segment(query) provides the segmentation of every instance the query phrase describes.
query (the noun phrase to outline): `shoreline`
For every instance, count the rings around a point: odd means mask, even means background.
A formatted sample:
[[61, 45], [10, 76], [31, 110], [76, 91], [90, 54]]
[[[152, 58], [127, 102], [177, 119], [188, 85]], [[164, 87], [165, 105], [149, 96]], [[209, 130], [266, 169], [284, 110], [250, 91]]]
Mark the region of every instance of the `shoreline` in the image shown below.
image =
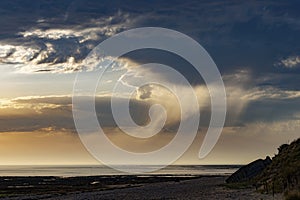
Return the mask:
[[[86, 192], [97, 191], [112, 190], [122, 188], [126, 188], [135, 187], [152, 183], [171, 182], [179, 182], [185, 180], [189, 180], [204, 177], [207, 175], [192, 175], [188, 174], [184, 175], [174, 175], [170, 174], [164, 175], [149, 175], [110, 175], [88, 176], [75, 176], [71, 177], [51, 176], [4, 176], [0, 177], [0, 198], [19, 198], [24, 196], [33, 196], [47, 195], [58, 196], [71, 193], [78, 192]], [[208, 177], [214, 177], [213, 175]]]
[[214, 175], [210, 176], [204, 175], [178, 176], [169, 174], [168, 176], [162, 175], [151, 175], [147, 176], [141, 175], [122, 175], [100, 176], [74, 177], [56, 177], [52, 176], [44, 177], [0, 177], [0, 199], [59, 199], [63, 200], [72, 199], [159, 199], [247, 199], [251, 200], [258, 199], [282, 199], [279, 194], [273, 198], [272, 195], [263, 195], [258, 193], [253, 189], [232, 189], [225, 187], [225, 181], [228, 176], [222, 175]]
[[101, 165], [93, 166], [95, 165], [41, 165], [11, 166], [7, 165], [5, 166], [0, 166], [0, 176], [53, 176], [66, 177], [89, 176], [97, 176], [120, 175], [180, 175], [230, 175], [236, 171], [242, 166], [238, 165], [171, 165], [158, 170], [153, 171], [153, 167], [158, 165], [121, 165], [126, 168], [130, 168], [133, 172], [138, 171], [142, 168], [146, 171], [152, 171], [148, 173], [130, 173], [119, 171], [107, 166]]

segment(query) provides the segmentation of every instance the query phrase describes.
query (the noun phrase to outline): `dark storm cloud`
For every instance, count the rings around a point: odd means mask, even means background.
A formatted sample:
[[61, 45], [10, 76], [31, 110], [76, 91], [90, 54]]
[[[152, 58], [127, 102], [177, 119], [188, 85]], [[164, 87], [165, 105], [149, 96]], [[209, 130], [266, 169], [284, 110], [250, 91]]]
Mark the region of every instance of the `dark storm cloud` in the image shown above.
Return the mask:
[[[238, 1], [199, 1], [195, 0], [185, 1], [126, 1], [68, 0], [64, 1], [2, 0], [0, 4], [0, 63], [19, 63], [35, 65], [33, 71], [46, 73], [53, 72], [71, 71], [76, 69], [77, 65], [90, 51], [94, 46], [110, 36], [127, 29], [146, 26], [155, 26], [168, 28], [183, 32], [199, 42], [211, 55], [224, 77], [228, 74], [233, 74], [240, 70], [246, 70], [250, 73], [242, 83], [233, 78], [231, 85], [236, 85], [243, 89], [241, 96], [253, 93], [252, 88], [255, 88], [254, 94], [259, 96], [248, 101], [239, 120], [233, 114], [237, 104], [235, 100], [229, 111], [226, 126], [238, 126], [256, 121], [275, 121], [296, 118], [300, 101], [299, 97], [289, 98], [280, 95], [285, 95], [284, 91], [298, 92], [300, 88], [299, 84], [300, 28], [300, 1], [250, 1], [242, 3]], [[40, 109], [41, 115], [32, 114], [28, 117], [0, 118], [1, 127], [15, 127], [15, 130], [35, 129], [49, 126], [68, 127], [73, 130], [73, 121], [71, 117], [70, 99], [43, 99], [44, 103], [59, 106]], [[171, 66], [184, 75], [194, 86], [203, 83], [200, 75], [185, 60], [170, 53], [150, 49], [133, 52], [123, 56], [142, 64], [152, 62], [157, 62]], [[98, 108], [102, 123], [108, 126], [115, 126], [111, 114], [109, 101], [102, 99]], [[144, 124], [148, 118], [148, 107], [139, 103], [133, 105], [141, 111], [136, 113], [137, 123]], [[209, 118], [209, 112], [205, 107], [203, 118], [206, 124]], [[152, 93], [148, 90], [143, 92], [141, 99], [150, 97]], [[233, 87], [227, 91], [230, 97], [238, 88]], [[30, 99], [34, 103], [39, 104], [40, 99]], [[172, 81], [168, 74], [164, 74], [165, 79]], [[225, 78], [225, 84], [231, 81]], [[69, 65], [58, 65], [70, 62]], [[24, 103], [20, 101], [15, 103]]]
[[[257, 75], [262, 76], [266, 73], [275, 72], [273, 73], [299, 72], [299, 69], [288, 70], [275, 68], [274, 64], [285, 56], [296, 55], [300, 54], [299, 44], [300, 40], [298, 38], [300, 28], [299, 19], [300, 17], [297, 11], [299, 8], [299, 3], [295, 2], [274, 2], [276, 1], [260, 2], [252, 1], [241, 4], [233, 1], [229, 2], [227, 1], [223, 3], [204, 3], [192, 2], [173, 8], [180, 11], [179, 13], [162, 16], [162, 14], [154, 13], [153, 18], [159, 19], [161, 15], [160, 23], [164, 23], [165, 27], [174, 28], [190, 35], [200, 42], [209, 52], [215, 61], [222, 73], [229, 73], [236, 69], [249, 69]], [[174, 22], [175, 24], [170, 23], [168, 26], [168, 21]]]
[[0, 24], [1, 28], [0, 45], [0, 63], [25, 64], [40, 65], [40, 70], [37, 66], [33, 71], [37, 71], [41, 72], [52, 71], [56, 72], [55, 67], [63, 68], [67, 71], [76, 69], [76, 65], [72, 66], [63, 64], [68, 63], [71, 57], [73, 64], [78, 63], [87, 55], [94, 46], [104, 39], [125, 29], [128, 25], [128, 15], [113, 7], [108, 8], [99, 1], [92, 1], [88, 2], [84, 1], [33, 1], [0, 1], [0, 13], [1, 19]]
[[296, 120], [300, 120], [299, 111], [298, 109], [294, 109], [299, 106], [300, 98], [298, 97], [299, 98], [291, 99], [268, 99], [254, 101], [248, 104], [248, 105], [244, 112], [240, 117], [240, 122], [244, 123], [259, 122], [276, 122], [283, 121]]
[[74, 128], [72, 116], [72, 112], [70, 104], [69, 98], [63, 97], [55, 97], [51, 98], [49, 97], [47, 98], [32, 98], [16, 100], [12, 100], [11, 103], [5, 106], [0, 108], [0, 132], [28, 132], [50, 127], [54, 129], [62, 129], [73, 130]]
[[[6, 132], [33, 131], [50, 127], [54, 129], [66, 129], [71, 131], [75, 131], [75, 128], [72, 113], [72, 97], [33, 97], [31, 98], [12, 100], [10, 104], [0, 108], [0, 132]], [[113, 117], [111, 109], [111, 99], [108, 97], [97, 97], [95, 102], [98, 119], [101, 126], [106, 127], [117, 127]], [[130, 105], [130, 110], [131, 116], [127, 116], [128, 120], [131, 117], [138, 125], [144, 125], [148, 123], [149, 117], [149, 110], [150, 104], [145, 103], [137, 100], [131, 100]], [[124, 100], [121, 98], [117, 100], [117, 104], [120, 104]], [[85, 101], [83, 97], [81, 101]]]
[[[281, 72], [287, 69], [279, 70], [273, 65], [286, 57], [300, 54], [300, 41], [298, 37], [300, 32], [299, 11], [300, 5], [298, 1], [254, 1], [241, 3], [236, 1], [217, 2], [203, 1], [140, 1], [136, 2], [130, 1], [89, 1], [77, 0], [55, 1], [11, 1], [5, 0], [0, 2], [1, 28], [1, 42], [29, 46], [33, 44], [37, 45], [41, 50], [45, 49], [44, 42], [52, 43], [55, 53], [39, 62], [54, 63], [64, 63], [71, 55], [78, 62], [86, 56], [90, 49], [89, 45], [96, 45], [108, 36], [129, 28], [144, 26], [156, 26], [174, 29], [190, 35], [206, 48], [216, 62], [222, 73], [231, 71], [238, 68], [249, 68], [259, 74], [265, 72]], [[53, 29], [61, 30], [66, 29], [72, 31], [57, 38], [47, 36], [46, 32]], [[93, 39], [86, 35], [96, 33], [97, 30], [82, 33], [84, 29], [96, 27], [101, 28], [108, 27], [98, 32], [98, 36]], [[42, 34], [29, 34], [25, 37], [21, 33], [27, 32], [40, 30]], [[62, 33], [55, 32], [49, 33], [57, 36]], [[108, 33], [111, 27], [115, 28], [112, 33]], [[293, 69], [293, 73], [298, 72], [300, 69]], [[83, 37], [88, 37], [81, 44]], [[44, 34], [44, 38], [40, 38]]]
[[[300, 114], [297, 108], [300, 101], [300, 91], [288, 91], [282, 90], [269, 86], [258, 87], [250, 89], [233, 86], [227, 83], [228, 99], [227, 117], [225, 127], [239, 127], [258, 122], [260, 123], [279, 122], [289, 120], [299, 120]], [[72, 114], [72, 101], [71, 97], [53, 96], [41, 97], [21, 98], [12, 100], [10, 104], [2, 104], [0, 111], [0, 132], [36, 131], [37, 130], [51, 128], [51, 130], [67, 130], [75, 132], [75, 129]], [[129, 107], [131, 115], [122, 117], [125, 121], [131, 118], [139, 125], [144, 126], [149, 123], [149, 110], [151, 106], [157, 102], [145, 101], [141, 96], [151, 100], [152, 88], [144, 87], [139, 97], [141, 100], [131, 99]], [[111, 109], [111, 101], [110, 97], [97, 97], [95, 103], [99, 123], [104, 128], [117, 127]], [[211, 113], [209, 102], [201, 107], [201, 118], [199, 126], [200, 129], [207, 127], [209, 125]], [[164, 126], [164, 130], [168, 130], [168, 132], [176, 132], [179, 124], [183, 122], [168, 113], [168, 117], [171, 117], [170, 121]], [[122, 105], [124, 99], [118, 97], [115, 106]], [[172, 110], [177, 109], [176, 106], [171, 106]], [[83, 96], [82, 101], [86, 100]], [[233, 82], [237, 82], [236, 78]], [[237, 91], [235, 94], [233, 90]]]

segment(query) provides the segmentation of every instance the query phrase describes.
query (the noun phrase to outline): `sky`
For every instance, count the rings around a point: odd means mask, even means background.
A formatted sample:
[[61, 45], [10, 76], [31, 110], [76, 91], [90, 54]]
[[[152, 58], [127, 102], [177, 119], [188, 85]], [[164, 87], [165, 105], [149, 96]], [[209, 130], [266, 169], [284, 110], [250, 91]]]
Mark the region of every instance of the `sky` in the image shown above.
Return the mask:
[[[188, 103], [190, 99], [185, 86], [179, 84], [174, 76], [164, 72], [159, 65], [140, 66], [147, 63], [161, 63], [175, 69], [187, 79], [195, 92], [200, 109], [189, 113], [198, 112], [202, 114], [196, 138], [191, 146], [174, 164], [244, 164], [276, 153], [279, 145], [290, 142], [299, 137], [300, 119], [300, 38], [300, 1], [250, 1], [241, 3], [237, 1], [199, 1], [195, 0], [181, 1], [134, 1], [58, 0], [54, 1], [40, 0], [1, 0], [0, 5], [0, 165], [55, 164], [99, 164], [97, 160], [91, 156], [79, 139], [74, 123], [72, 112], [72, 97], [74, 84], [78, 72], [86, 70], [93, 74], [98, 68], [84, 63], [88, 55], [99, 43], [123, 31], [141, 27], [161, 27], [175, 30], [187, 35], [202, 45], [217, 65], [225, 85], [227, 100], [227, 113], [225, 125], [217, 143], [209, 155], [202, 159], [198, 159], [198, 153], [209, 124], [211, 113], [211, 103], [207, 88], [202, 78], [186, 60], [169, 52], [151, 49], [138, 50], [128, 53], [117, 59], [113, 66], [109, 67], [97, 88], [95, 104], [98, 120], [108, 138], [119, 147], [132, 152], [150, 152], [161, 148], [174, 138], [181, 120], [180, 107], [174, 95], [167, 89], [159, 85], [151, 84], [138, 88], [130, 100], [130, 113], [134, 122], [145, 127], [149, 121], [149, 110], [151, 105], [159, 104], [164, 107], [167, 115], [166, 122], [160, 133], [148, 139], [139, 139], [128, 136], [119, 129], [112, 115], [110, 105], [111, 91], [117, 82], [122, 85], [134, 87], [140, 81], [156, 78], [175, 85], [182, 91], [182, 101]], [[153, 114], [158, 124], [164, 118], [158, 113]], [[124, 100], [124, 94], [119, 94], [117, 101], [121, 104]], [[91, 62], [100, 62], [97, 58], [89, 57]]]

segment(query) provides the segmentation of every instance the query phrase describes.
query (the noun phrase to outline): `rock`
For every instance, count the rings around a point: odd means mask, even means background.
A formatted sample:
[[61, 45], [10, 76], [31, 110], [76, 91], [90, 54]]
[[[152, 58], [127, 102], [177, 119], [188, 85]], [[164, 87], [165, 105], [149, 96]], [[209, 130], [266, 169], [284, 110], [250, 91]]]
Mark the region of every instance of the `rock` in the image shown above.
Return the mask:
[[268, 155], [265, 160], [261, 159], [259, 159], [249, 164], [242, 167], [237, 171], [230, 176], [226, 181], [228, 183], [232, 183], [243, 182], [248, 181], [256, 176], [262, 172], [272, 161], [270, 157]]

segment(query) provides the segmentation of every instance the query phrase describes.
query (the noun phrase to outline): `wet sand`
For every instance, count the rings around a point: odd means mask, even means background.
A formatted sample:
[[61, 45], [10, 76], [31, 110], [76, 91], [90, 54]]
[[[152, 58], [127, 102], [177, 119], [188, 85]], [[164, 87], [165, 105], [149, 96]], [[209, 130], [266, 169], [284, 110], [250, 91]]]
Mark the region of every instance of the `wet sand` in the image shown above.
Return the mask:
[[[10, 191], [5, 195], [1, 194], [2, 199], [53, 199], [62, 200], [85, 199], [126, 199], [130, 200], [135, 199], [199, 199], [210, 200], [214, 199], [255, 200], [263, 199], [266, 200], [276, 200], [283, 199], [281, 195], [275, 195], [275, 196], [257, 193], [254, 189], [230, 189], [224, 186], [226, 176], [204, 176], [182, 177], [176, 177], [172, 176], [168, 177], [154, 176], [147, 177], [131, 176], [109, 176], [105, 177], [87, 177], [65, 178], [64, 179], [52, 177], [38, 177], [26, 178], [31, 180], [26, 181], [32, 183], [26, 187], [5, 187]], [[1, 189], [2, 193], [5, 188], [3, 178], [1, 178]], [[23, 182], [19, 180], [15, 186], [19, 186]]]

